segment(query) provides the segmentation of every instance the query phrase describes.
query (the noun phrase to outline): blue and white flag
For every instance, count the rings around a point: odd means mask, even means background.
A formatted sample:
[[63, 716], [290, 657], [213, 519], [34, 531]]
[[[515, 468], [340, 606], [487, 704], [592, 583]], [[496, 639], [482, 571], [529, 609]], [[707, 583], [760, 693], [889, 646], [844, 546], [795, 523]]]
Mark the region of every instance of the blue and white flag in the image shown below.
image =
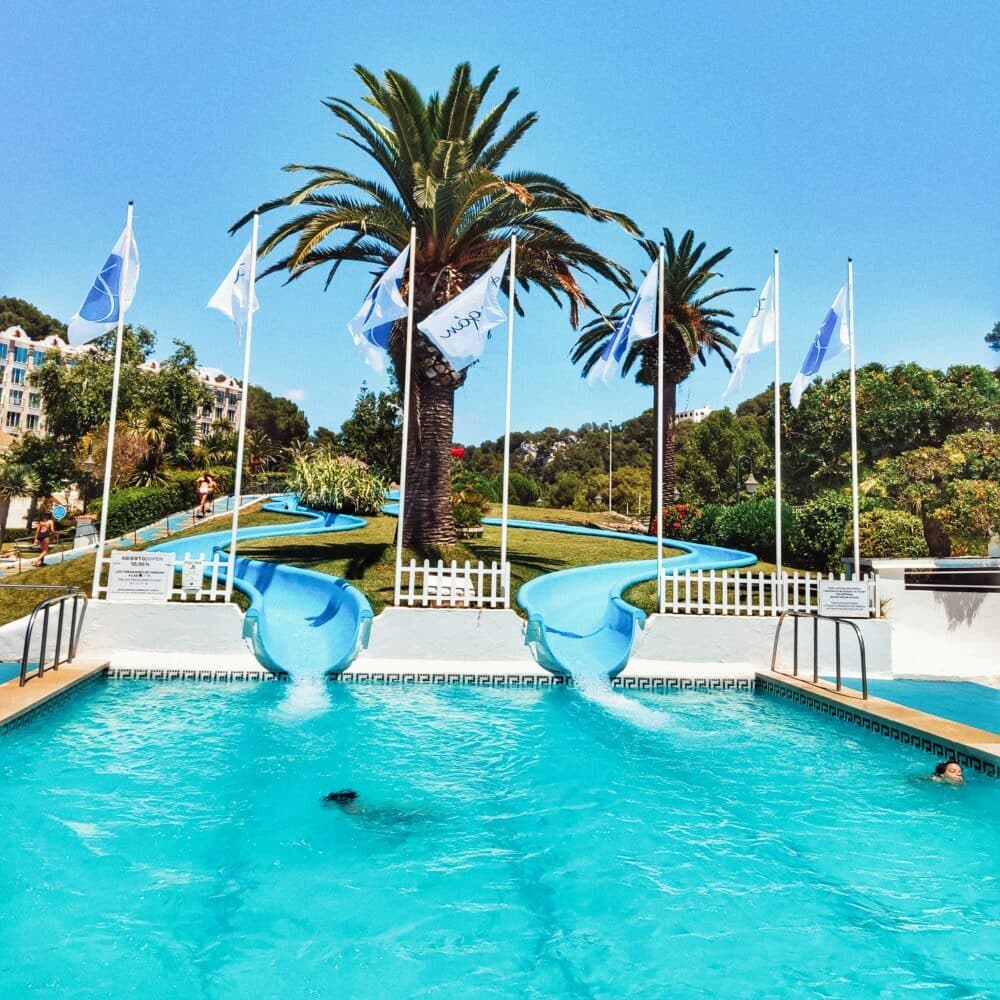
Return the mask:
[[758, 300], [734, 356], [734, 365], [731, 378], [723, 394], [724, 399], [742, 388], [743, 377], [749, 357], [775, 342], [776, 334], [776, 320], [773, 298], [773, 276], [769, 276], [759, 295]]
[[815, 336], [812, 344], [799, 372], [791, 383], [790, 398], [793, 407], [798, 408], [804, 390], [817, 376], [821, 367], [826, 360], [836, 357], [850, 348], [850, 335], [846, 318], [847, 285], [841, 288]]
[[621, 321], [599, 357], [587, 375], [588, 384], [593, 385], [599, 382], [608, 384], [613, 376], [618, 373], [628, 350], [635, 342], [656, 336], [657, 287], [658, 265], [654, 264], [644, 279]]
[[408, 259], [409, 249], [408, 244], [369, 292], [358, 312], [347, 326], [366, 363], [379, 374], [384, 374], [392, 327], [395, 321], [407, 316], [408, 308], [400, 293], [400, 287]]
[[252, 250], [251, 240], [207, 304], [207, 308], [212, 308], [221, 312], [233, 322], [236, 328], [238, 342], [242, 342], [250, 309], [249, 304], [252, 296], [252, 308], [255, 313], [260, 307], [256, 296], [250, 287], [250, 270]]
[[499, 293], [510, 255], [510, 250], [505, 250], [491, 268], [471, 285], [426, 318], [417, 327], [438, 349], [455, 369], [466, 368], [481, 357], [489, 331], [506, 320], [507, 314], [499, 302]]
[[[94, 282], [82, 306], [69, 322], [68, 333], [70, 343], [76, 345], [86, 342], [104, 333], [118, 324], [120, 308], [123, 314], [130, 306], [135, 294], [139, 273], [139, 259], [137, 245], [130, 228], [126, 226]], [[123, 272], [127, 270], [124, 290], [122, 286]]]

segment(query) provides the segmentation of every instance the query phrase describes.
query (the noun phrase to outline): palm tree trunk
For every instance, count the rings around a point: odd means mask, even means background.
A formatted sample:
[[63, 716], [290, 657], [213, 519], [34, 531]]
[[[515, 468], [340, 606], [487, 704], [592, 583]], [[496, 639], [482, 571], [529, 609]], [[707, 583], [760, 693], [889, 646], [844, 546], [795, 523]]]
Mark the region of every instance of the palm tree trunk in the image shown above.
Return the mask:
[[[672, 505], [674, 501], [676, 478], [675, 466], [676, 444], [676, 383], [664, 381], [663, 417], [663, 449], [660, 458], [662, 465], [662, 492], [659, 498], [661, 508]], [[653, 455], [651, 485], [650, 521], [647, 533], [654, 536], [657, 532], [657, 482], [656, 449], [657, 441], [656, 424], [658, 400], [658, 386], [654, 383], [654, 424], [652, 449]], [[665, 524], [664, 533], [669, 533]]]
[[440, 385], [421, 378], [413, 380], [411, 407], [412, 417], [407, 450], [407, 491], [405, 501], [403, 540], [405, 546], [424, 552], [436, 546], [450, 544], [457, 541], [451, 501], [450, 450], [452, 445], [455, 389], [449, 385]]

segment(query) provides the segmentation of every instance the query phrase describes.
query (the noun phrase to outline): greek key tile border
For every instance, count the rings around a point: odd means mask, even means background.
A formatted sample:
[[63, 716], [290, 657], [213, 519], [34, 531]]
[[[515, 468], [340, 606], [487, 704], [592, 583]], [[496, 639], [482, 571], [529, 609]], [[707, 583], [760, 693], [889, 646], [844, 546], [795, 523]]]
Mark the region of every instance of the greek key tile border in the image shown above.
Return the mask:
[[813, 694], [758, 676], [757, 685], [759, 692], [776, 696], [822, 713], [832, 718], [859, 726], [865, 730], [888, 738], [902, 745], [915, 748], [940, 758], [957, 759], [961, 765], [985, 776], [996, 778], [1000, 777], [1000, 769], [994, 761], [976, 756], [964, 745], [928, 736], [897, 723], [888, 721]]
[[686, 678], [663, 678], [639, 676], [619, 676], [612, 679], [612, 686], [626, 689], [647, 690], [688, 690], [737, 691], [754, 692], [756, 683], [755, 678], [716, 678], [708, 679]]
[[98, 671], [88, 677], [61, 691], [44, 701], [32, 706], [20, 715], [0, 723], [0, 737], [6, 736], [34, 722], [45, 715], [60, 707], [67, 701], [101, 681], [105, 680], [106, 674], [102, 671]]
[[[572, 677], [553, 674], [484, 674], [468, 672], [400, 671], [365, 671], [349, 670], [341, 674], [329, 675], [327, 679], [332, 682], [351, 683], [417, 684], [422, 683], [462, 684], [497, 687], [517, 686], [538, 687], [572, 686]], [[612, 678], [612, 686], [628, 689], [645, 690], [733, 690], [753, 692], [755, 683], [754, 678], [705, 679], [640, 677], [628, 676]]]
[[262, 667], [233, 670], [229, 669], [197, 668], [161, 668], [125, 667], [109, 667], [105, 675], [110, 679], [123, 680], [137, 679], [144, 680], [171, 681], [175, 680], [223, 683], [253, 681], [289, 681], [288, 673], [273, 673]]

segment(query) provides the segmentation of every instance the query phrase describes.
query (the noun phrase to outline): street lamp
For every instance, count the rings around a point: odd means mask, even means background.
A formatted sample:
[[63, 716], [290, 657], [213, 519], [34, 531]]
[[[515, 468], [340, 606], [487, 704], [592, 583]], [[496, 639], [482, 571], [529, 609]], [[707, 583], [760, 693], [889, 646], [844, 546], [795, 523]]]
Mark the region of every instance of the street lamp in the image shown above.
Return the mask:
[[[736, 466], [736, 477], [737, 495], [741, 488], [745, 490], [748, 495], [753, 495], [758, 488], [759, 483], [754, 476], [752, 465], [752, 456], [748, 455], [741, 455], [737, 457]], [[741, 463], [746, 458], [749, 473], [746, 479], [742, 481], [740, 477]]]
[[82, 485], [83, 499], [83, 507], [85, 511], [88, 498], [88, 480], [92, 477], [97, 464], [92, 454], [92, 448], [88, 448], [88, 454], [82, 464], [82, 468], [87, 478]]

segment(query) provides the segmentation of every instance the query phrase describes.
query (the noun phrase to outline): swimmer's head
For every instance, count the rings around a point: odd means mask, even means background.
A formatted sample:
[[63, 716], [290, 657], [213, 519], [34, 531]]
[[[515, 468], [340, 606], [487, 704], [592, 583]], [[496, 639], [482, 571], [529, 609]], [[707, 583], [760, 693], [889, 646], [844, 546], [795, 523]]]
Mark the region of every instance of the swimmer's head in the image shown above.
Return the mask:
[[964, 777], [962, 769], [958, 762], [954, 760], [941, 762], [936, 765], [934, 774], [937, 778], [951, 783], [958, 784], [964, 782]]
[[340, 790], [342, 791], [330, 792], [324, 797], [324, 802], [342, 805], [354, 802], [358, 797], [358, 793], [353, 790]]

